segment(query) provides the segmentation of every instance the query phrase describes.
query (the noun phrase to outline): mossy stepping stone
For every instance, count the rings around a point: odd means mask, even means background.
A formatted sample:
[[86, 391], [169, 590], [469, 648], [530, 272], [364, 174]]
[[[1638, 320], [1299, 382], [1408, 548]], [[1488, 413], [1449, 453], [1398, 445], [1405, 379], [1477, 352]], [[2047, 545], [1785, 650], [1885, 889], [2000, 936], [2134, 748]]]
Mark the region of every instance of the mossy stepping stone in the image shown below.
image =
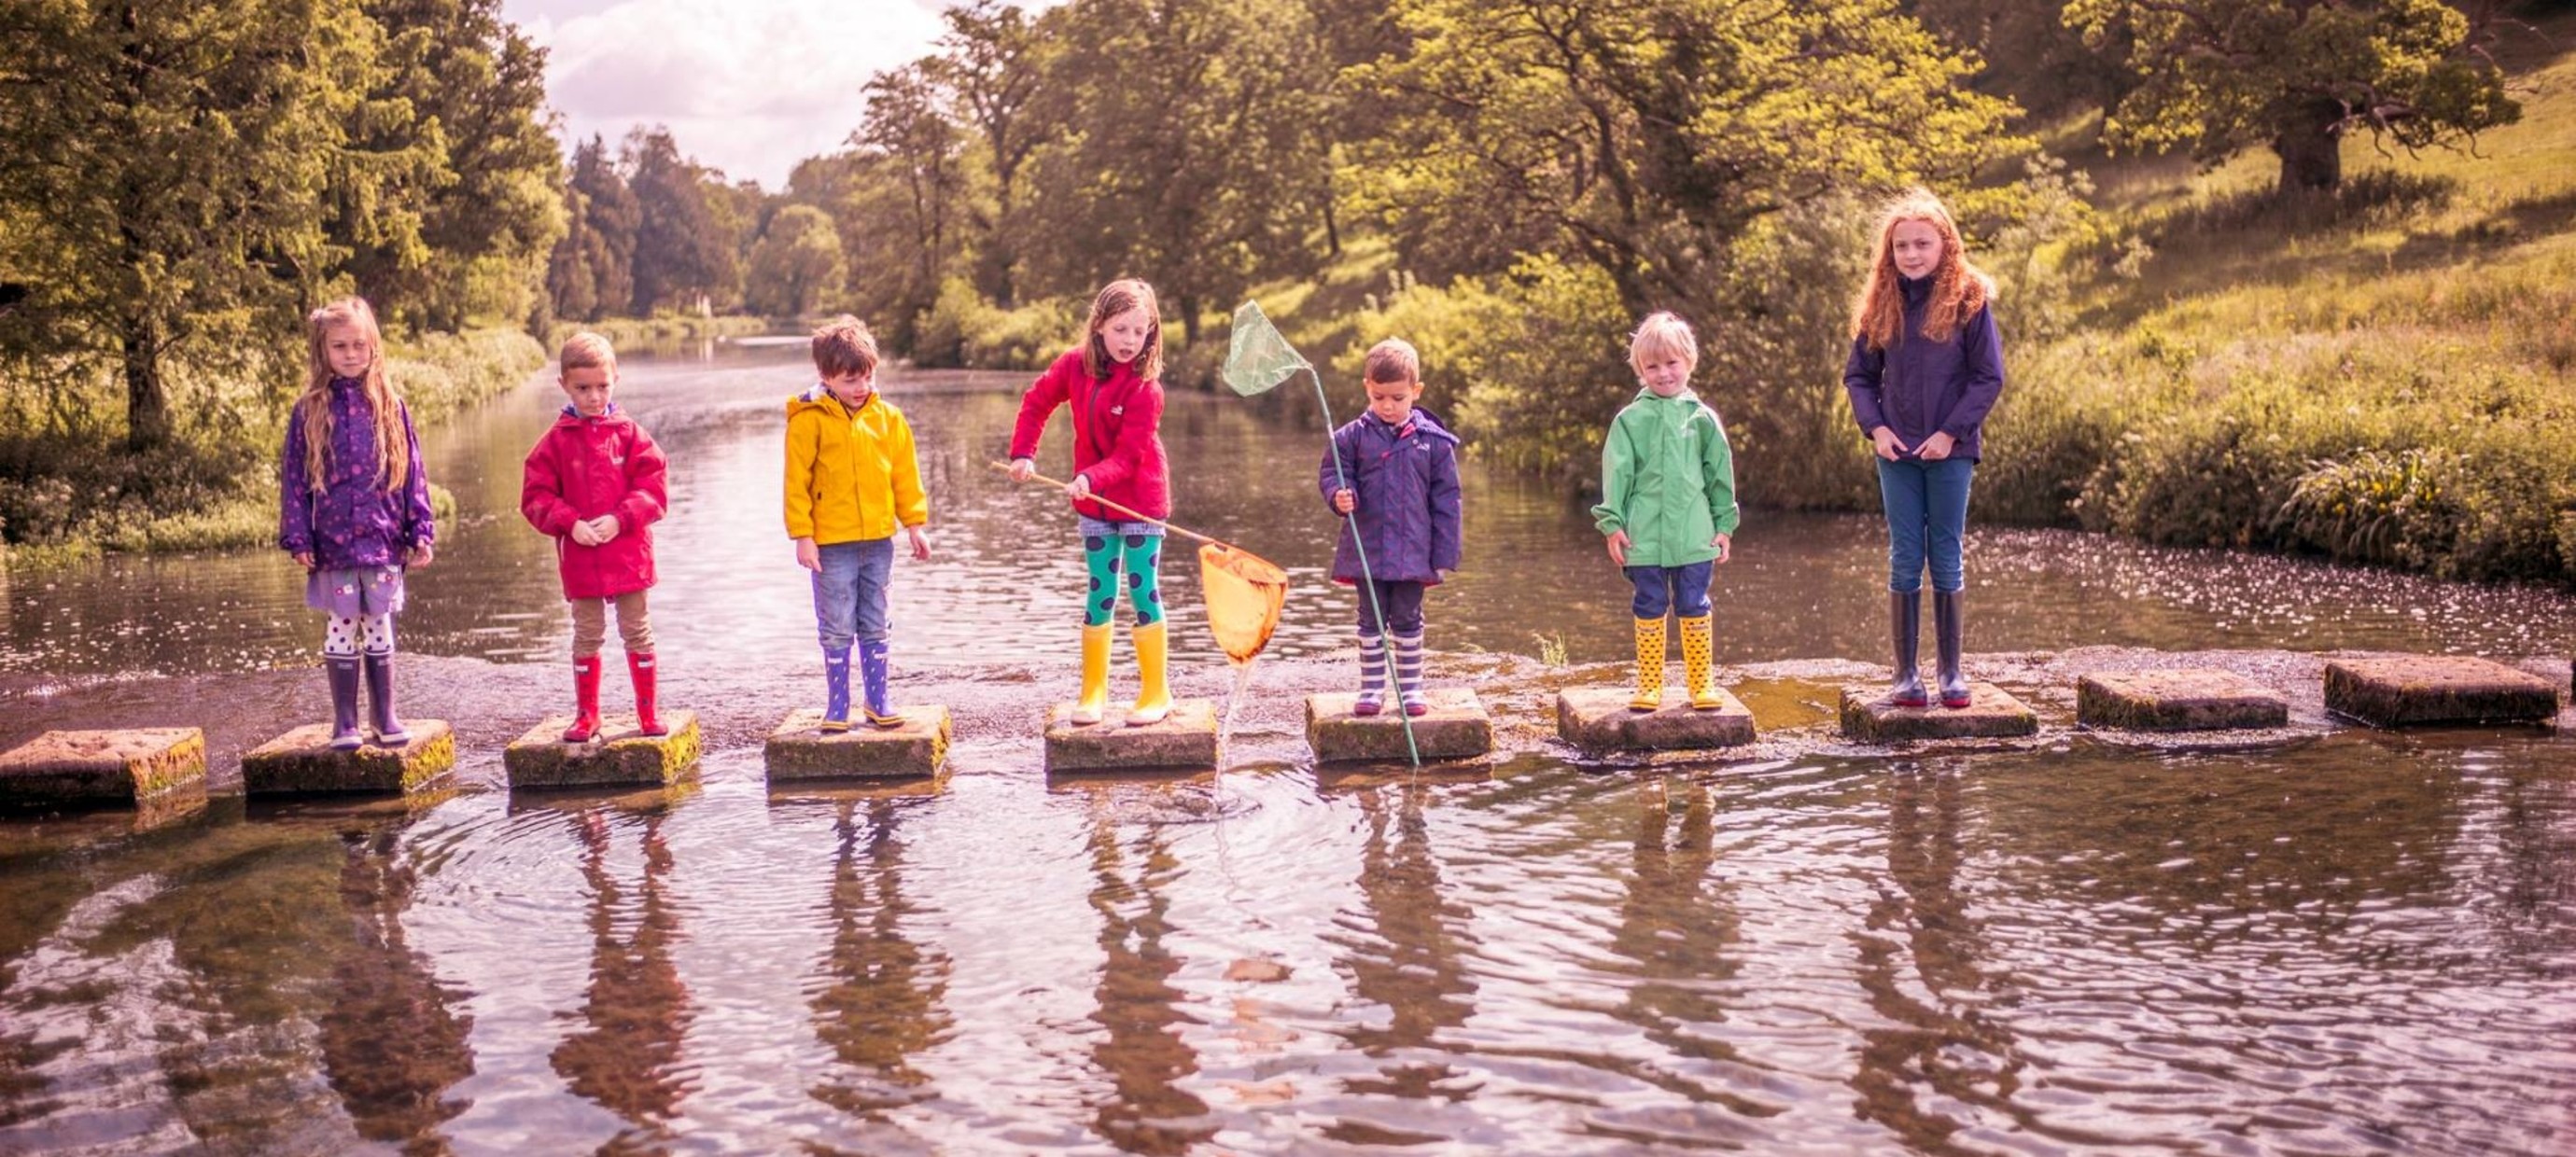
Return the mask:
[[858, 719], [847, 732], [828, 734], [819, 730], [824, 713], [818, 707], [794, 710], [769, 736], [764, 747], [767, 778], [772, 783], [853, 778], [907, 778], [937, 775], [943, 765], [952, 737], [953, 719], [946, 705], [897, 705], [895, 710], [904, 722], [899, 728], [880, 729]]
[[2548, 721], [2558, 713], [2557, 689], [2551, 681], [2487, 659], [2450, 656], [2404, 656], [2387, 658], [2333, 660], [2327, 664], [2324, 685], [2325, 704], [2330, 711], [2379, 727]]
[[1214, 768], [1218, 757], [1217, 721], [1211, 700], [1204, 699], [1178, 699], [1167, 719], [1145, 727], [1124, 725], [1125, 707], [1113, 703], [1101, 722], [1085, 725], [1071, 723], [1072, 702], [1054, 704], [1050, 709], [1045, 730], [1045, 762], [1048, 773], [1145, 769]]
[[2287, 726], [2288, 706], [2285, 696], [2234, 672], [2215, 669], [2171, 669], [2082, 675], [2078, 681], [2078, 721], [2084, 725], [2099, 728], [2148, 731], [2174, 731], [2277, 728]]
[[202, 785], [206, 772], [206, 743], [201, 729], [191, 727], [111, 730], [52, 730], [0, 756], [0, 805], [61, 804], [132, 805], [190, 785]]
[[445, 720], [413, 719], [404, 722], [410, 738], [402, 745], [386, 746], [372, 740], [356, 750], [335, 750], [328, 746], [331, 724], [317, 723], [298, 727], [264, 744], [242, 757], [244, 789], [251, 796], [349, 793], [410, 794], [429, 786], [453, 769], [455, 754], [452, 727]]
[[659, 717], [668, 734], [648, 737], [638, 730], [639, 721], [634, 714], [605, 715], [597, 738], [586, 743], [566, 743], [559, 737], [572, 724], [572, 716], [550, 716], [506, 747], [504, 754], [505, 769], [512, 789], [536, 789], [671, 784], [697, 762], [702, 738], [694, 711], [662, 711]]
[[1641, 712], [1630, 710], [1631, 689], [1611, 687], [1584, 687], [1561, 690], [1556, 703], [1559, 737], [1589, 752], [1712, 749], [1746, 745], [1757, 738], [1751, 711], [1726, 688], [1717, 689], [1720, 706], [1703, 710], [1690, 707], [1687, 691], [1667, 686], [1657, 711]]
[[1926, 740], [2010, 738], [2034, 735], [2038, 727], [2034, 711], [1990, 682], [1971, 682], [1971, 703], [1965, 708], [1942, 707], [1936, 697], [1925, 707], [1902, 707], [1890, 702], [1885, 687], [1846, 687], [1843, 692], [1840, 711], [1841, 728], [1846, 737], [1860, 742], [1885, 743]]

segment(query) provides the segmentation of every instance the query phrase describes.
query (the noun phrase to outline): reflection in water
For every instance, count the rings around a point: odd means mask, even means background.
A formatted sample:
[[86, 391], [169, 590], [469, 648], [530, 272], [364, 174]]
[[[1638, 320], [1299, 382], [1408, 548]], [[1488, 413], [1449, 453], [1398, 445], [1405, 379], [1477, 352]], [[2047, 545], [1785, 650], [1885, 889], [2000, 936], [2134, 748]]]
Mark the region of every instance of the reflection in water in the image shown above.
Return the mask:
[[[1738, 915], [1722, 890], [1712, 895], [1710, 873], [1715, 860], [1713, 807], [1708, 789], [1682, 775], [1642, 779], [1636, 787], [1637, 826], [1628, 888], [1610, 950], [1630, 962], [1627, 1000], [1615, 1014], [1679, 1057], [1678, 1073], [1637, 1073], [1673, 1091], [1758, 1116], [1773, 1111], [1733, 1091], [1684, 1075], [1744, 1062], [1732, 1045], [1698, 1031], [1698, 1026], [1717, 1026], [1729, 1018], [1722, 986], [1739, 971], [1732, 954], [1740, 935]], [[1675, 831], [1672, 795], [1681, 795], [1681, 821]]]
[[363, 1138], [379, 1141], [408, 1141], [411, 1149], [440, 1149], [436, 1128], [468, 1106], [443, 1094], [475, 1071], [466, 1036], [473, 1020], [450, 1007], [459, 997], [436, 979], [426, 956], [409, 945], [401, 922], [418, 886], [417, 869], [401, 851], [398, 826], [342, 835], [347, 850], [338, 888], [354, 942], [333, 971], [334, 1001], [320, 1019], [320, 1044], [330, 1083]]
[[1897, 764], [1887, 782], [1887, 878], [1854, 941], [1859, 951], [1859, 981], [1881, 1023], [1863, 1032], [1858, 1069], [1852, 1079], [1858, 1116], [1884, 1125], [1926, 1152], [1956, 1152], [1952, 1136], [1966, 1125], [1937, 1107], [1942, 1102], [2013, 1112], [2009, 1099], [2021, 1084], [2021, 1065], [1999, 1020], [1983, 1009], [1996, 995], [1981, 962], [1988, 953], [1960, 888], [1962, 846], [1961, 768], [1956, 760]]
[[1432, 786], [1419, 782], [1365, 787], [1357, 795], [1367, 833], [1361, 856], [1358, 884], [1366, 911], [1362, 926], [1375, 932], [1377, 943], [1352, 939], [1339, 963], [1358, 999], [1385, 1009], [1384, 1023], [1352, 1025], [1340, 1035], [1372, 1057], [1395, 1061], [1376, 1076], [1345, 1079], [1346, 1092], [1461, 1101], [1473, 1095], [1476, 1085], [1455, 1083], [1462, 1075], [1447, 1062], [1439, 1034], [1463, 1025], [1473, 1013], [1477, 983], [1468, 974], [1468, 959], [1475, 951], [1468, 908], [1445, 897], [1439, 864], [1432, 851], [1424, 809]]
[[[1168, 891], [1182, 873], [1162, 824], [1146, 823], [1131, 852], [1119, 845], [1116, 820], [1104, 809], [1094, 814], [1088, 844], [1095, 883], [1089, 902], [1102, 919], [1099, 942], [1105, 956], [1098, 980], [1094, 1021], [1106, 1032], [1092, 1050], [1093, 1060], [1114, 1084], [1109, 1099], [1098, 1105], [1094, 1124], [1099, 1134], [1126, 1152], [1178, 1154], [1216, 1133], [1205, 1102], [1175, 1083], [1198, 1072], [1197, 1056], [1175, 1026], [1193, 1022], [1175, 1006], [1183, 995], [1167, 981], [1182, 965], [1163, 944], [1170, 932]], [[1139, 858], [1132, 883], [1125, 874], [1130, 853]]]
[[[684, 1036], [694, 1016], [689, 995], [672, 958], [680, 923], [667, 882], [674, 862], [661, 830], [666, 816], [657, 810], [641, 815], [642, 875], [631, 907], [608, 865], [613, 833], [603, 810], [587, 808], [571, 818], [583, 851], [582, 874], [590, 892], [588, 920], [594, 946], [589, 986], [578, 1017], [588, 1027], [564, 1039], [551, 1055], [552, 1065], [576, 1093], [618, 1114], [643, 1132], [642, 1138], [631, 1131], [612, 1144], [646, 1144], [646, 1138], [662, 1136], [689, 1088], [679, 1064]], [[629, 925], [621, 939], [620, 923]]]
[[812, 1001], [819, 1037], [852, 1072], [813, 1091], [815, 1098], [851, 1114], [882, 1121], [885, 1111], [925, 1098], [930, 1077], [912, 1066], [912, 1058], [946, 1040], [953, 1022], [944, 1005], [951, 962], [945, 952], [917, 944], [904, 934], [904, 925], [925, 915], [901, 890], [904, 844], [896, 838], [900, 801], [868, 799], [864, 825], [856, 814], [861, 801], [842, 800], [835, 826], [837, 845], [829, 907], [833, 931], [825, 985]]

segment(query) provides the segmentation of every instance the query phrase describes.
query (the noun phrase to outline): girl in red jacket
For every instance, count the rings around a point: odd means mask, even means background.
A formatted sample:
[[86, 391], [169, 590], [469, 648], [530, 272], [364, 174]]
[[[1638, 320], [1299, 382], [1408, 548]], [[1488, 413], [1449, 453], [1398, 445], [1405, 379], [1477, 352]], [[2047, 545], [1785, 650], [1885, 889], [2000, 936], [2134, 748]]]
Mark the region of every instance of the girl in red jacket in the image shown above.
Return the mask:
[[1133, 638], [1140, 670], [1140, 692], [1125, 722], [1134, 727], [1162, 721], [1172, 708], [1167, 679], [1167, 633], [1157, 576], [1163, 528], [1158, 522], [1135, 521], [1092, 500], [1095, 494], [1152, 519], [1167, 519], [1170, 511], [1166, 453], [1158, 433], [1164, 400], [1159, 378], [1162, 362], [1158, 309], [1153, 290], [1143, 281], [1126, 278], [1103, 287], [1091, 307], [1084, 346], [1061, 355], [1025, 393], [1011, 444], [1011, 477], [1023, 481], [1035, 473], [1034, 457], [1047, 421], [1059, 405], [1072, 408], [1074, 474], [1070, 486], [1090, 574], [1082, 636], [1082, 687], [1071, 722], [1097, 724], [1105, 711], [1111, 623], [1119, 589], [1126, 588], [1136, 617]]
[[570, 401], [525, 461], [521, 510], [532, 526], [556, 539], [563, 589], [572, 609], [576, 717], [562, 737], [565, 742], [591, 741], [599, 732], [600, 659], [608, 605], [613, 601], [634, 688], [640, 732], [648, 736], [667, 734], [657, 717], [655, 658], [645, 594], [655, 581], [650, 524], [665, 514], [667, 460], [650, 436], [611, 400], [616, 380], [615, 352], [606, 337], [584, 331], [569, 338], [561, 348], [559, 382]]

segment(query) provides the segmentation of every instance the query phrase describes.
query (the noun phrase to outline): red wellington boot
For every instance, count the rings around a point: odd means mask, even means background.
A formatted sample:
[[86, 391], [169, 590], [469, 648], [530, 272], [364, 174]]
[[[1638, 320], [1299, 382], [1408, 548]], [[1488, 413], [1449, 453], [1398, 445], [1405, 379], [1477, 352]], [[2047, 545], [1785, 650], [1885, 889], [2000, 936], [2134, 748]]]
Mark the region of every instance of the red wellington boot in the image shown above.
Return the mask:
[[577, 710], [573, 724], [562, 733], [562, 741], [569, 743], [589, 742], [596, 737], [600, 728], [599, 707], [600, 663], [598, 656], [575, 657], [573, 663]]
[[657, 685], [655, 656], [650, 653], [640, 654], [629, 652], [627, 656], [634, 692], [640, 732], [648, 736], [664, 736], [669, 732], [657, 719]]

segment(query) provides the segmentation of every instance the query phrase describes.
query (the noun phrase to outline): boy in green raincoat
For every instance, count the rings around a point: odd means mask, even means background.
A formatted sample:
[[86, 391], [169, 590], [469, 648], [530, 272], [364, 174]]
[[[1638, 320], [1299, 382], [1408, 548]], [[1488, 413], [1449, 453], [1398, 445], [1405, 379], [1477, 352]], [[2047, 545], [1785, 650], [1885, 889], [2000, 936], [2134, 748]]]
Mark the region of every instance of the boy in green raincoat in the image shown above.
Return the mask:
[[1690, 707], [1709, 710], [1722, 705], [1713, 680], [1712, 608], [1708, 592], [1715, 567], [1731, 558], [1731, 537], [1740, 522], [1729, 447], [1719, 416], [1687, 387], [1698, 356], [1695, 337], [1687, 324], [1667, 311], [1646, 318], [1632, 337], [1630, 361], [1643, 387], [1612, 421], [1603, 452], [1603, 502], [1592, 509], [1612, 562], [1622, 567], [1635, 589], [1636, 692], [1629, 706], [1636, 711], [1657, 711], [1663, 700], [1668, 612], [1679, 615]]

